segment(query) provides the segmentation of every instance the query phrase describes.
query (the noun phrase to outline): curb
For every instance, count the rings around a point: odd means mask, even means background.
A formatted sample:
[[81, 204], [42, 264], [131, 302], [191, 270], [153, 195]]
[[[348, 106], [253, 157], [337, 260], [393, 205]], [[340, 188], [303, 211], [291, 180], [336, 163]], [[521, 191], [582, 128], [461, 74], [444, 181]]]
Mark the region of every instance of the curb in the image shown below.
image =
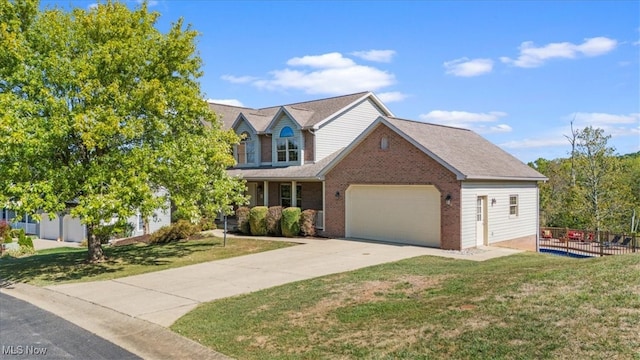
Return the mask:
[[159, 325], [129, 316], [93, 303], [89, 302], [51, 290], [21, 283], [12, 284], [2, 283], [0, 289], [3, 293], [28, 302], [54, 314], [99, 336], [145, 359], [201, 359], [226, 360], [232, 358], [212, 350], [196, 342], [179, 335]]

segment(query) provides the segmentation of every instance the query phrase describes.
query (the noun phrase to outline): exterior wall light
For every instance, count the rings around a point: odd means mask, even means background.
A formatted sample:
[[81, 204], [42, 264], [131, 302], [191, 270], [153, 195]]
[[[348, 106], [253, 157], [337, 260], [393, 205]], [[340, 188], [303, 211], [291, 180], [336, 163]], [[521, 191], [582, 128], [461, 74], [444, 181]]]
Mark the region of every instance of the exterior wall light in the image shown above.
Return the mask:
[[340, 193], [341, 192], [337, 191], [335, 193], [335, 198], [338, 199], [340, 198]]
[[451, 194], [447, 194], [447, 195], [445, 199], [446, 204], [450, 206], [451, 205], [451, 201], [452, 197]]

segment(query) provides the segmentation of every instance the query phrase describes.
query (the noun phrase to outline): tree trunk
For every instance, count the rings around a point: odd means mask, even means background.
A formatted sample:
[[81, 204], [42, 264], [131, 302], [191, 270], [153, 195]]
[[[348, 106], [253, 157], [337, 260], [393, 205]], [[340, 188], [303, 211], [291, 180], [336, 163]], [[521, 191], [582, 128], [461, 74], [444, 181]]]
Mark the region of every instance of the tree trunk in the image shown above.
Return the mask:
[[87, 225], [88, 233], [88, 256], [87, 261], [91, 263], [100, 262], [105, 259], [104, 253], [99, 240], [95, 235], [94, 232], [95, 225]]

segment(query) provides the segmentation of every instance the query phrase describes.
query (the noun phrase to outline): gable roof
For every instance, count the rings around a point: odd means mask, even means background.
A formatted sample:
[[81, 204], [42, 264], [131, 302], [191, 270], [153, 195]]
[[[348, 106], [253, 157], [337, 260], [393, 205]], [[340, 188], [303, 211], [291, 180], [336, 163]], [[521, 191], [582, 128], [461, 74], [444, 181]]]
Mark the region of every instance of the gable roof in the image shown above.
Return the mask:
[[471, 130], [396, 118], [381, 116], [373, 123], [348, 147], [339, 155], [321, 172], [322, 177], [377, 127], [383, 125], [388, 127], [446, 168], [456, 174], [458, 180], [504, 180], [545, 181], [546, 177], [508, 153]]
[[367, 98], [371, 98], [382, 111], [389, 116], [394, 116], [379, 99], [372, 92], [361, 92], [352, 94], [284, 105], [259, 109], [232, 106], [209, 102], [209, 108], [217, 114], [221, 119], [225, 129], [233, 128], [239, 120], [240, 113], [258, 133], [268, 132], [271, 125], [276, 121], [279, 114], [284, 112], [291, 116], [293, 120], [303, 129], [317, 128], [325, 122], [330, 120], [344, 111], [353, 104], [361, 101]]

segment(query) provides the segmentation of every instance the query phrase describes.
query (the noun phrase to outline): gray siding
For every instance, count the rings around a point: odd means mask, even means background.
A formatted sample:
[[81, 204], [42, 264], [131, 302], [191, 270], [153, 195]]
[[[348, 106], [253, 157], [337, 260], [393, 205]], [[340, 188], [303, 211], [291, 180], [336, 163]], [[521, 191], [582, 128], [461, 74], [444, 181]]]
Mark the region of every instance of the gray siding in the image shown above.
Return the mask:
[[[275, 166], [279, 166], [300, 165], [303, 163], [304, 155], [304, 138], [301, 131], [295, 122], [287, 116], [283, 114], [274, 124], [272, 128], [272, 164]], [[279, 137], [280, 132], [285, 126], [289, 126], [293, 131], [294, 137], [297, 141], [299, 152], [298, 161], [294, 162], [277, 162], [277, 149], [276, 144]]]
[[[478, 196], [487, 196], [488, 244], [537, 234], [538, 210], [537, 182], [463, 182], [461, 193], [461, 236], [462, 248], [476, 247], [476, 201]], [[518, 216], [509, 216], [509, 195], [518, 195]], [[497, 203], [490, 204], [495, 197]]]
[[328, 122], [316, 131], [316, 146], [315, 161], [317, 162], [329, 155], [347, 146], [383, 113], [368, 97], [367, 99]]

